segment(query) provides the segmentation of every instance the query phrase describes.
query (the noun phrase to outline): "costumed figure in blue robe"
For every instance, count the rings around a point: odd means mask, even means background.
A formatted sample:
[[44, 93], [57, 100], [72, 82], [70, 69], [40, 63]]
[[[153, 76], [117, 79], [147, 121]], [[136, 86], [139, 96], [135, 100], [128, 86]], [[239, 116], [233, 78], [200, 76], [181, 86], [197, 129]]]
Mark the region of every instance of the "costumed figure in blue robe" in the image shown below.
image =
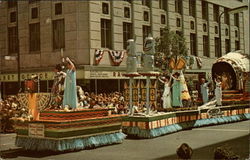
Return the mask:
[[67, 106], [73, 109], [76, 109], [77, 107], [78, 102], [77, 97], [76, 80], [76, 69], [74, 64], [68, 57], [65, 59], [67, 64], [66, 68], [67, 68], [65, 80], [64, 87], [63, 105], [63, 107], [65, 107]]
[[174, 81], [173, 80], [172, 91], [172, 106], [175, 107], [182, 107], [183, 105], [182, 106], [181, 91], [182, 91], [181, 86], [180, 78], [178, 77], [180, 77], [180, 73], [177, 72], [173, 74], [172, 77]]
[[207, 103], [209, 98], [208, 95], [209, 97], [209, 86], [208, 86], [211, 82], [210, 81], [206, 82], [205, 78], [202, 78], [201, 81], [201, 85], [200, 86], [202, 98], [203, 104]]

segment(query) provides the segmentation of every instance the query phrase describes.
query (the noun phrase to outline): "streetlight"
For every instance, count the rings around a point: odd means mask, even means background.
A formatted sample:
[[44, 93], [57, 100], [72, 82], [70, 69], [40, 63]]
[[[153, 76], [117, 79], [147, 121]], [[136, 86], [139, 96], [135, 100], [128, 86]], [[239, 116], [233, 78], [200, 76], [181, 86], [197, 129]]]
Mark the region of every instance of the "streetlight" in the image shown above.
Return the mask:
[[[239, 13], [240, 12], [248, 9], [248, 6], [246, 5], [238, 7], [237, 8], [233, 8], [228, 10], [228, 14], [232, 14]], [[219, 43], [220, 55], [218, 56], [222, 56], [222, 52], [221, 37], [221, 16], [226, 12], [222, 11], [224, 12], [220, 13], [219, 18], [219, 23], [218, 21], [219, 27], [219, 39], [220, 37]]]

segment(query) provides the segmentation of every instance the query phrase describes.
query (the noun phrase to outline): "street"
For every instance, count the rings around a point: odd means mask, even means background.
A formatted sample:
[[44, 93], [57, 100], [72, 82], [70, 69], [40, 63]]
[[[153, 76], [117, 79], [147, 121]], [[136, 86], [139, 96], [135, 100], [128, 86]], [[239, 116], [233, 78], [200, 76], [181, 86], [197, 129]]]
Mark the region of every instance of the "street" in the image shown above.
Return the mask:
[[250, 121], [245, 121], [241, 122], [222, 125], [205, 127], [182, 131], [152, 139], [132, 139], [128, 138], [121, 144], [102, 147], [94, 149], [77, 151], [75, 152], [63, 152], [59, 153], [49, 152], [42, 152], [26, 151], [14, 146], [15, 134], [1, 134], [0, 144], [1, 143], [1, 159], [26, 160], [36, 159], [49, 160], [61, 160], [65, 159], [72, 160], [132, 160], [153, 160], [176, 159], [176, 149], [183, 143], [187, 143], [192, 147], [193, 151], [192, 159], [213, 159], [213, 153], [215, 148], [223, 145], [230, 148], [235, 153], [240, 156], [241, 159], [245, 159], [249, 157], [249, 129]]

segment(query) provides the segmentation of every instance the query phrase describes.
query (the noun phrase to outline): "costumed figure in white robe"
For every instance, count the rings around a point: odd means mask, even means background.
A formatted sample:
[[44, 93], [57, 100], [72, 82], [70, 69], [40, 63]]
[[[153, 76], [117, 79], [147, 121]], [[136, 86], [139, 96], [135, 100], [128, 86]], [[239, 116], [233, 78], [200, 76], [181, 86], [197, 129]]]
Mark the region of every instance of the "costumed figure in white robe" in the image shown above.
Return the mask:
[[215, 80], [216, 85], [215, 94], [216, 102], [216, 106], [221, 106], [222, 104], [222, 87], [221, 78], [219, 77], [218, 76]]
[[160, 82], [164, 83], [164, 91], [162, 96], [163, 102], [163, 107], [164, 109], [169, 108], [171, 108], [172, 107], [171, 102], [171, 78], [169, 77], [165, 77], [165, 78], [163, 81], [160, 77], [159, 80]]
[[243, 79], [243, 75], [240, 73], [238, 76], [238, 88], [242, 93], [244, 88]]

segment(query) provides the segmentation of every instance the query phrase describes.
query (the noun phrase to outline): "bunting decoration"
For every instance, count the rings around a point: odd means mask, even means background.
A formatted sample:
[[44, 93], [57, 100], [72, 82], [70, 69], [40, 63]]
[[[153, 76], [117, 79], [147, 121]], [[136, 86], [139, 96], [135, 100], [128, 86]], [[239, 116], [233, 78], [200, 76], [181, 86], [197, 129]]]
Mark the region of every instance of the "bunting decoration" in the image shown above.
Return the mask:
[[109, 53], [111, 59], [114, 65], [116, 66], [120, 65], [120, 64], [123, 60], [125, 53], [125, 51], [118, 51], [110, 50]]
[[104, 51], [99, 49], [96, 49], [95, 52], [95, 64], [98, 65], [102, 59], [103, 57]]

